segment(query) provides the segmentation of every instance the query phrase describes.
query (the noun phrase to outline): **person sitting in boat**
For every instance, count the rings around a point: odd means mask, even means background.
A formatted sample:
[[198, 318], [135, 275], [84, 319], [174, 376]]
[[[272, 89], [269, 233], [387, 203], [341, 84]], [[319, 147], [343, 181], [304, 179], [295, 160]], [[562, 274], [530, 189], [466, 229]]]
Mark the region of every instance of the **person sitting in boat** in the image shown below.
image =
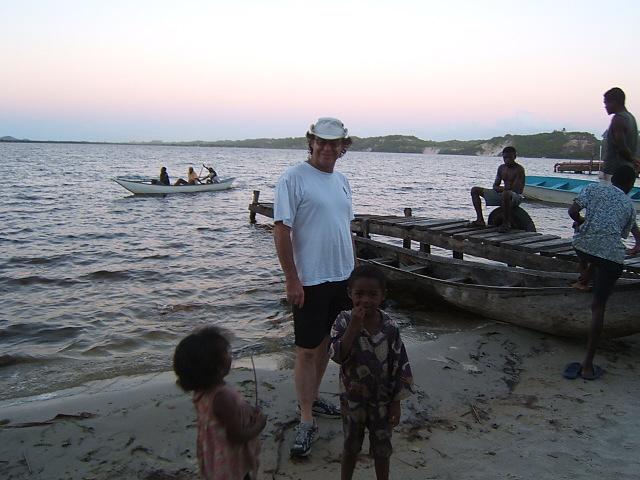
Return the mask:
[[[504, 212], [504, 219], [498, 230], [500, 232], [507, 232], [511, 227], [511, 218], [512, 208], [517, 206], [521, 203], [525, 182], [525, 170], [523, 166], [516, 163], [516, 149], [512, 146], [508, 146], [503, 149], [502, 154], [504, 163], [498, 167], [497, 174], [492, 189], [483, 188], [476, 186], [472, 187], [471, 192], [472, 202], [476, 212], [477, 216], [476, 220], [470, 222], [469, 225], [475, 227], [485, 227], [486, 225], [483, 215], [480, 197], [484, 198], [487, 206], [501, 206]], [[504, 186], [500, 185], [504, 182]]]
[[192, 167], [189, 167], [188, 172], [188, 181], [183, 180], [185, 179], [180, 178], [176, 181], [174, 185], [178, 186], [181, 185], [194, 185], [197, 183], [202, 183]]
[[214, 183], [220, 183], [220, 180], [216, 171], [211, 167], [207, 167], [205, 166], [209, 173], [203, 178], [204, 182], [205, 183], [209, 184]]
[[159, 184], [164, 185], [170, 185], [170, 180], [167, 171], [166, 167], [162, 166], [160, 172]]
[[[573, 241], [573, 246], [579, 259], [582, 272], [579, 281], [571, 286], [583, 290], [588, 290], [590, 281], [593, 280], [591, 310], [591, 322], [588, 336], [587, 351], [583, 361], [570, 363], [565, 368], [563, 376], [568, 379], [582, 378], [591, 381], [602, 375], [603, 369], [593, 364], [594, 356], [603, 327], [606, 303], [622, 273], [625, 254], [625, 247], [620, 238], [626, 238], [635, 226], [636, 212], [633, 203], [628, 194], [635, 182], [636, 172], [631, 166], [623, 165], [614, 172], [610, 183], [592, 183], [581, 191], [567, 212], [574, 222], [575, 235]], [[580, 213], [584, 208], [586, 212], [584, 218]], [[637, 246], [639, 239], [635, 237]]]

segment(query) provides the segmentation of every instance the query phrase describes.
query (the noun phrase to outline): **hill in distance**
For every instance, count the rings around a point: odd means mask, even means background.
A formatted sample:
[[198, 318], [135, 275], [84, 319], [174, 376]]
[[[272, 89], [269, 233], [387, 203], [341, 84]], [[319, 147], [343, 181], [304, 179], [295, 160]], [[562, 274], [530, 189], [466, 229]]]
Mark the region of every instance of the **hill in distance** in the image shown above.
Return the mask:
[[[510, 145], [515, 147], [521, 157], [537, 158], [544, 157], [562, 159], [590, 159], [598, 157], [600, 142], [593, 134], [585, 132], [554, 131], [549, 133], [542, 133], [530, 135], [506, 135], [485, 140], [475, 140], [461, 141], [457, 140], [439, 141], [423, 140], [415, 136], [393, 135], [374, 137], [353, 137], [352, 151], [425, 154], [438, 154], [480, 156], [498, 156], [504, 147]], [[287, 149], [299, 149], [306, 150], [307, 145], [305, 137], [290, 137], [288, 138], [264, 138], [241, 140], [166, 142], [155, 140], [151, 142], [128, 142], [120, 144], [187, 146], [248, 148]], [[0, 137], [0, 142], [33, 142], [29, 140], [20, 140], [10, 136]], [[44, 142], [38, 141], [34, 143], [119, 143], [117, 142]]]

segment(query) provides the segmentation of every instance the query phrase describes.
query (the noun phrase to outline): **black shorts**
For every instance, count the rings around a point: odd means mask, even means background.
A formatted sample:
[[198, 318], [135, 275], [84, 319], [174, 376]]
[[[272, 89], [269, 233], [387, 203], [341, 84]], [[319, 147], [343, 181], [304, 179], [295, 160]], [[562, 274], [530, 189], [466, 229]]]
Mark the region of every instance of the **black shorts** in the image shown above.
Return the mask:
[[600, 257], [594, 256], [576, 249], [576, 253], [581, 262], [585, 263], [589, 263], [593, 265], [593, 294], [595, 299], [605, 303], [611, 294], [619, 277], [621, 276], [623, 269], [623, 265]]
[[336, 282], [327, 282], [322, 284], [310, 286], [304, 286], [304, 303], [302, 308], [293, 305], [294, 330], [296, 346], [303, 348], [312, 349], [320, 345], [323, 339], [330, 334], [331, 329], [336, 317], [341, 311], [351, 309], [351, 302], [347, 293], [347, 280]]

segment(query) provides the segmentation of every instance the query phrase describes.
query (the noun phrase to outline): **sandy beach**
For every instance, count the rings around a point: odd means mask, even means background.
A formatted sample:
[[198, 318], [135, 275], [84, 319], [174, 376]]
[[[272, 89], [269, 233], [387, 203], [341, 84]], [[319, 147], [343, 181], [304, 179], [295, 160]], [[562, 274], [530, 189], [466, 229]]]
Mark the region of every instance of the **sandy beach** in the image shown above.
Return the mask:
[[[496, 323], [488, 323], [474, 330], [444, 335], [434, 340], [407, 345], [416, 383], [416, 395], [403, 403], [402, 421], [393, 434], [392, 479], [631, 479], [640, 476], [640, 401], [640, 379], [636, 372], [640, 357], [640, 335], [605, 341], [595, 360], [607, 371], [598, 381], [564, 380], [560, 374], [565, 363], [582, 359], [583, 344]], [[172, 372], [102, 381], [72, 390], [0, 404], [0, 476], [4, 479], [139, 479], [156, 480], [196, 478], [194, 411], [189, 397], [175, 386]], [[259, 401], [270, 420], [262, 436], [261, 479], [339, 479], [341, 444], [341, 421], [320, 419], [320, 434], [309, 459], [291, 461], [288, 451], [296, 421], [290, 354], [256, 358]], [[254, 401], [253, 373], [247, 359], [236, 362], [228, 381], [236, 385], [250, 401]], [[330, 397], [337, 392], [337, 367], [332, 364], [322, 386], [323, 395]], [[363, 453], [354, 478], [374, 478], [373, 461]]]

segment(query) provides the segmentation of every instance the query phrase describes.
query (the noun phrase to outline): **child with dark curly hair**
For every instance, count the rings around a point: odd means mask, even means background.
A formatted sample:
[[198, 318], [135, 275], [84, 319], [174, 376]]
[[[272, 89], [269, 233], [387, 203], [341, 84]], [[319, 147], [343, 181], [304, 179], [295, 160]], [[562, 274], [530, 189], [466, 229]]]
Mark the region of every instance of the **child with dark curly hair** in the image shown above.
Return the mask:
[[217, 327], [205, 327], [189, 335], [179, 343], [174, 353], [173, 368], [178, 378], [177, 383], [184, 391], [193, 392], [193, 401], [197, 414], [197, 454], [201, 477], [207, 480], [249, 480], [257, 478], [260, 446], [258, 436], [267, 423], [259, 409], [251, 407], [236, 390], [225, 384], [224, 378], [229, 372], [231, 364], [230, 346], [228, 341]]

